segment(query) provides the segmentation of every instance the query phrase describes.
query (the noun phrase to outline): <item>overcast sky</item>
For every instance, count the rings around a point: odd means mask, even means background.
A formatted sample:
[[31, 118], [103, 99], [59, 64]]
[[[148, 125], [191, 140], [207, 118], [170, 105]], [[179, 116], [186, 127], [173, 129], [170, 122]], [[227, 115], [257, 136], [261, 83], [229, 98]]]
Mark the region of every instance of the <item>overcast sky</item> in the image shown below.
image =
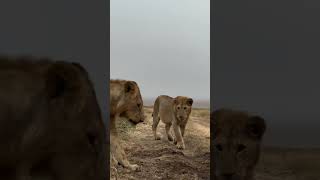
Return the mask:
[[210, 93], [210, 4], [210, 0], [160, 0], [156, 1], [140, 0], [111, 0], [110, 35], [111, 43], [110, 74], [110, 78], [134, 80], [139, 84], [143, 98], [154, 98], [161, 94], [165, 94], [173, 96], [184, 95], [192, 97], [196, 99], [210, 99]]
[[213, 103], [214, 108], [230, 107], [258, 114], [265, 118], [268, 126], [267, 130], [266, 143], [287, 146], [315, 146], [320, 147], [320, 142], [318, 138], [320, 134], [320, 113], [319, 109], [320, 95], [320, 43], [320, 26], [319, 22], [320, 14], [320, 1], [308, 1], [286, 0], [282, 1], [274, 0], [265, 1], [247, 0], [242, 1], [234, 0], [227, 1], [223, 0], [216, 0], [213, 8], [214, 32], [213, 30], [214, 56], [213, 65], [211, 71], [213, 77], [212, 81]]
[[0, 2], [0, 20], [1, 24], [0, 33], [0, 54], [23, 55], [32, 55], [38, 57], [44, 56], [52, 58], [56, 60], [63, 60], [79, 62], [87, 69], [94, 84], [97, 95], [105, 121], [107, 118], [107, 101], [108, 55], [108, 34], [109, 28], [107, 25], [107, 1], [102, 0], [98, 1], [77, 0], [59, 1], [26, 1], [14, 0], [6, 1], [4, 0]]

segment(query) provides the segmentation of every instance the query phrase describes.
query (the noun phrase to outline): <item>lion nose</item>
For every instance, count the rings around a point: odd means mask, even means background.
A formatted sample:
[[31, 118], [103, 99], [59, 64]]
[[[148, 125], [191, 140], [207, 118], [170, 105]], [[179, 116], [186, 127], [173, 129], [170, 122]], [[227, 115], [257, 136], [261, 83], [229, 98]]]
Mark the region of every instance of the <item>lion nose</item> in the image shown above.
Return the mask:
[[227, 180], [232, 180], [232, 179], [234, 175], [234, 173], [227, 173], [223, 174], [223, 177]]
[[143, 114], [140, 119], [140, 122], [144, 122], [145, 118], [145, 116]]

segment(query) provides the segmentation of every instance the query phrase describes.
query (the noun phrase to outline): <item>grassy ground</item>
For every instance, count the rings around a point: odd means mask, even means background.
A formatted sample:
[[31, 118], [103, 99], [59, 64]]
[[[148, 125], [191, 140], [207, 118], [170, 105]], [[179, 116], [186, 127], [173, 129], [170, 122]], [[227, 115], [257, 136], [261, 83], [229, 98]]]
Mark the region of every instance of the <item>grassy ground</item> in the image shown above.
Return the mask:
[[261, 157], [259, 164], [257, 168], [257, 180], [320, 180], [320, 149], [313, 149], [315, 150], [307, 149], [299, 149], [277, 148], [264, 148]]
[[129, 161], [138, 164], [143, 168], [140, 172], [131, 172], [121, 167], [118, 167], [118, 177], [120, 180], [135, 179], [143, 180], [144, 179], [180, 179], [178, 180], [187, 179], [201, 179], [206, 180], [211, 178], [209, 177], [210, 171], [210, 136], [209, 109], [194, 109], [191, 114], [190, 119], [186, 128], [185, 140], [186, 148], [185, 150], [178, 150], [173, 143], [168, 141], [165, 137], [164, 123], [160, 122], [158, 128], [158, 133], [162, 135], [162, 139], [158, 141], [154, 140], [152, 129], [152, 107], [145, 107], [145, 112], [146, 118], [145, 122], [134, 126], [124, 120], [119, 120], [118, 127], [122, 141], [123, 146], [128, 155]]
[[[118, 175], [120, 180], [137, 179], [141, 180], [148, 179], [161, 179], [190, 180], [209, 179], [210, 169], [210, 132], [209, 109], [200, 109], [194, 108], [190, 117], [189, 123], [187, 126], [185, 138], [186, 150], [179, 150], [170, 142], [163, 138], [159, 141], [154, 140], [152, 132], [152, 119], [151, 115], [152, 111], [152, 107], [145, 107], [146, 121], [135, 126], [129, 123], [125, 120], [119, 120], [117, 125], [122, 141], [123, 146], [128, 155], [130, 162], [138, 164], [143, 167], [141, 172], [131, 172], [118, 166]], [[256, 170], [256, 180], [320, 180], [320, 149], [299, 149], [275, 148], [265, 147], [262, 151], [260, 160]], [[159, 123], [158, 133], [164, 136], [164, 123]]]

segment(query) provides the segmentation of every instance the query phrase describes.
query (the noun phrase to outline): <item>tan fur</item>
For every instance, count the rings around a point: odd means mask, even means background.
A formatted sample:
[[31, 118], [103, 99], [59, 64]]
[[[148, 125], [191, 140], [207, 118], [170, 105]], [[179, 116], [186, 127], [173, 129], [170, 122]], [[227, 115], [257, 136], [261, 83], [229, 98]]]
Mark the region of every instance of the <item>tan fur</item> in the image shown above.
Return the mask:
[[[178, 96], [174, 98], [164, 95], [160, 95], [156, 100], [154, 104], [153, 119], [153, 125], [152, 127], [154, 135], [155, 140], [161, 140], [157, 132], [157, 127], [160, 120], [165, 124], [166, 134], [169, 141], [174, 141], [178, 149], [184, 149], [185, 147], [184, 139], [183, 139], [185, 132], [185, 128], [187, 124], [192, 108], [193, 101], [192, 98], [182, 96]], [[173, 128], [175, 136], [174, 140], [170, 132], [171, 125]]]
[[211, 143], [213, 147], [214, 178], [217, 180], [254, 180], [254, 169], [259, 159], [261, 141], [265, 131], [266, 127], [264, 119], [258, 116], [249, 115], [248, 113], [226, 109], [215, 110], [211, 115], [211, 121], [213, 128], [213, 142]]
[[116, 126], [116, 119], [119, 117], [123, 117], [136, 124], [144, 121], [143, 103], [139, 88], [136, 82], [132, 81], [120, 80], [110, 80], [110, 135], [111, 147], [110, 152], [111, 150], [111, 156], [115, 162], [120, 164], [123, 166], [132, 170], [138, 170], [139, 166], [135, 164], [130, 164], [122, 147], [118, 138]]

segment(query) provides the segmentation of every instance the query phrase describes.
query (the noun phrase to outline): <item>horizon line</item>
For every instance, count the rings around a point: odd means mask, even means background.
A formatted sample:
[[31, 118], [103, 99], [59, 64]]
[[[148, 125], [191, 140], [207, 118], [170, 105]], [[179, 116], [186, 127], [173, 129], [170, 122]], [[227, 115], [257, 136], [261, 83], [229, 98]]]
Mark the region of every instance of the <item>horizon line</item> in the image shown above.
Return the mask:
[[[210, 97], [208, 98], [202, 98], [192, 97], [192, 99], [199, 100], [203, 100], [210, 101]], [[155, 99], [158, 97], [141, 97], [144, 99]]]

